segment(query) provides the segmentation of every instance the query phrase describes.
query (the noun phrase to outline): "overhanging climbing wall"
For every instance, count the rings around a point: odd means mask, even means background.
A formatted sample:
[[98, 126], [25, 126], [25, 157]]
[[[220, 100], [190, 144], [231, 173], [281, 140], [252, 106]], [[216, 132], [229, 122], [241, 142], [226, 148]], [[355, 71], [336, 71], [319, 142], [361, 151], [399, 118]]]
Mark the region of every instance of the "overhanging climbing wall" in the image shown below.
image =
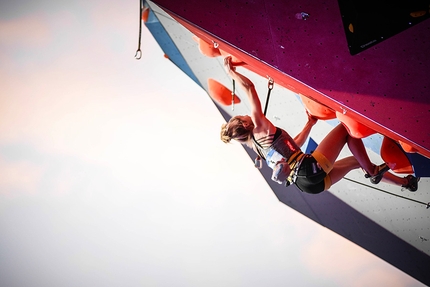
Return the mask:
[[[334, 0], [326, 1], [286, 1], [282, 0], [236, 1], [214, 1], [204, 2], [196, 0], [180, 1], [159, 0], [154, 1], [188, 29], [211, 42], [215, 41], [226, 51], [233, 54], [237, 51], [242, 51], [242, 59], [249, 64], [249, 68], [263, 76], [270, 75], [279, 84], [293, 91], [314, 99], [390, 138], [407, 143], [426, 157], [430, 157], [430, 129], [427, 124], [430, 113], [430, 65], [428, 33], [430, 26], [430, 20], [422, 21], [355, 55], [350, 54], [338, 2]], [[309, 14], [309, 17], [300, 17], [301, 13]], [[415, 22], [418, 17], [408, 16]]]
[[[403, 191], [398, 187], [385, 184], [371, 185], [358, 170], [350, 173], [339, 183], [335, 185], [328, 191], [316, 196], [301, 193], [293, 186], [286, 188], [270, 181], [270, 170], [266, 167], [260, 171], [271, 188], [281, 202], [366, 249], [426, 284], [430, 284], [430, 275], [427, 267], [430, 263], [430, 228], [428, 224], [430, 217], [426, 204], [429, 200], [429, 192], [430, 182], [428, 178], [421, 179], [419, 191], [414, 193]], [[212, 40], [216, 40], [220, 49], [227, 53], [231, 53], [247, 63], [240, 70], [254, 82], [262, 102], [266, 101], [265, 93], [267, 89], [267, 74], [275, 79], [275, 87], [272, 93], [267, 116], [277, 125], [286, 129], [293, 134], [301, 130], [306, 120], [302, 98], [295, 89], [303, 89], [318, 96], [327, 96], [292, 77], [257, 59], [258, 51], [253, 51], [256, 55], [249, 53], [201, 28], [174, 14], [175, 18], [170, 17], [166, 12], [150, 2], [166, 31], [166, 35], [177, 47], [203, 88], [210, 94], [208, 79], [214, 79], [227, 88], [231, 88], [231, 83], [222, 66], [223, 57], [214, 55], [210, 56], [205, 55], [193, 37], [197, 35], [213, 46]], [[228, 92], [224, 102], [212, 97], [217, 107], [226, 120], [235, 115], [248, 113], [247, 101], [236, 102], [234, 108], [228, 100]], [[363, 139], [372, 161], [379, 163], [381, 159], [380, 149], [383, 136], [377, 133]], [[331, 129], [333, 124], [338, 124], [337, 118], [330, 120], [321, 120], [310, 134], [316, 145]], [[244, 1], [221, 1], [220, 3], [247, 5]], [[223, 11], [210, 10], [211, 13], [221, 17]], [[342, 115], [349, 115], [351, 110], [339, 110]], [[187, 3], [181, 3], [181, 9], [189, 9]], [[208, 7], [203, 7], [200, 13], [206, 15]], [[254, 17], [255, 23], [260, 23], [260, 17]], [[243, 99], [243, 95], [238, 90], [237, 97]], [[345, 150], [340, 157], [350, 155]], [[243, 25], [252, 25], [251, 19]], [[223, 22], [217, 21], [218, 26], [222, 27]], [[353, 81], [358, 79], [344, 78], [342, 79]], [[176, 1], [167, 1], [174, 6]], [[229, 22], [225, 27], [232, 28]], [[260, 45], [266, 47], [265, 42]], [[341, 105], [345, 109], [349, 106]], [[200, 3], [191, 1], [196, 5]], [[190, 11], [196, 11], [193, 7]], [[254, 155], [250, 153], [252, 160]], [[264, 51], [260, 54], [265, 55]]]

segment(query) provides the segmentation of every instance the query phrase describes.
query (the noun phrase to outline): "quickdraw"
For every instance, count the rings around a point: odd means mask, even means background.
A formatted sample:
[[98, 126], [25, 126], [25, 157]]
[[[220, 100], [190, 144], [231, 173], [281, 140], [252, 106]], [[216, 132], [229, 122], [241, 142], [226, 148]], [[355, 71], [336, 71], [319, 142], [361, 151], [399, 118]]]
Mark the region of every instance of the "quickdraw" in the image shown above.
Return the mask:
[[[266, 116], [270, 95], [272, 90], [274, 86], [274, 80], [269, 76], [268, 86], [268, 90], [267, 97], [265, 105], [264, 114]], [[256, 168], [261, 169], [262, 167], [262, 161], [260, 156], [257, 156], [254, 161], [254, 165]], [[233, 81], [233, 91], [232, 96], [234, 92], [234, 79]]]
[[266, 115], [267, 110], [270, 97], [271, 90], [273, 89], [274, 84], [274, 80], [270, 77], [269, 76], [268, 87], [268, 92], [266, 102], [265, 104], [264, 115]]
[[141, 48], [141, 38], [142, 26], [142, 22], [143, 4], [143, 0], [140, 0], [139, 20], [139, 30], [138, 47], [135, 55], [135, 59], [140, 60], [142, 55]]
[[231, 96], [232, 94], [232, 100], [231, 98], [232, 104], [232, 111], [234, 111], [234, 104], [235, 88], [235, 81], [233, 78], [232, 82], [233, 86]]

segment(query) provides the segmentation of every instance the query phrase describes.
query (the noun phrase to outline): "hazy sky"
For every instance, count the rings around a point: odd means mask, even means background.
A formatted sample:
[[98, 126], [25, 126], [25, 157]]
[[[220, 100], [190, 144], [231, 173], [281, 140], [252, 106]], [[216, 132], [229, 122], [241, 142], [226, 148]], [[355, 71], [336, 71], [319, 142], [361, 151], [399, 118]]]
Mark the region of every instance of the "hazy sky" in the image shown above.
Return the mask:
[[422, 286], [419, 282], [361, 248], [313, 222], [278, 201], [241, 146], [237, 144], [225, 145], [219, 139], [219, 132], [223, 119], [205, 92], [166, 59], [148, 31], [143, 26], [142, 43], [143, 58], [139, 61], [134, 59], [138, 34], [138, 1], [1, 1], [0, 17], [0, 285], [4, 287], [21, 286], [43, 287], [72, 286]]

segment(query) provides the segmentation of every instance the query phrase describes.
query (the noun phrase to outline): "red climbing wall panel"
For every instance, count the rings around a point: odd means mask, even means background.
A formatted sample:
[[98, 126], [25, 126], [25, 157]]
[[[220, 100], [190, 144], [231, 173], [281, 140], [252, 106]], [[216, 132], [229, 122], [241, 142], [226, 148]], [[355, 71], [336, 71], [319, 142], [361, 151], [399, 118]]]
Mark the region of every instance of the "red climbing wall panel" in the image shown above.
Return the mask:
[[[249, 69], [263, 76], [271, 76], [277, 84], [316, 100], [364, 124], [370, 128], [390, 138], [408, 143], [422, 154], [430, 158], [430, 128], [428, 124], [430, 113], [430, 20], [425, 20], [354, 55], [350, 54], [339, 5], [335, 0], [324, 1], [318, 0], [256, 0], [252, 1], [234, 0], [205, 1], [195, 0], [182, 1], [170, 0], [155, 0], [154, 2], [196, 35], [208, 41], [216, 41], [221, 49], [246, 62]], [[302, 11], [310, 15], [307, 19], [300, 17]]]

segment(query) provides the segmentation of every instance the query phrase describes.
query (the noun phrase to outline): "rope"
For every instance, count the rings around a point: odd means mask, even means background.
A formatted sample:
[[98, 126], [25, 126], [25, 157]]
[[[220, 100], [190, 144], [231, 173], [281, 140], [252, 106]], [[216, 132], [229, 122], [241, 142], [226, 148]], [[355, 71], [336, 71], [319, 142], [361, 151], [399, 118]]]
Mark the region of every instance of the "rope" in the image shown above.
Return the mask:
[[394, 196], [411, 201], [416, 203], [421, 204], [426, 206], [426, 210], [430, 208], [430, 202], [428, 203], [423, 202], [413, 199], [396, 194], [371, 186], [367, 185], [355, 180], [345, 177], [343, 178], [354, 183], [356, 183], [364, 186], [369, 187], [387, 194]]

